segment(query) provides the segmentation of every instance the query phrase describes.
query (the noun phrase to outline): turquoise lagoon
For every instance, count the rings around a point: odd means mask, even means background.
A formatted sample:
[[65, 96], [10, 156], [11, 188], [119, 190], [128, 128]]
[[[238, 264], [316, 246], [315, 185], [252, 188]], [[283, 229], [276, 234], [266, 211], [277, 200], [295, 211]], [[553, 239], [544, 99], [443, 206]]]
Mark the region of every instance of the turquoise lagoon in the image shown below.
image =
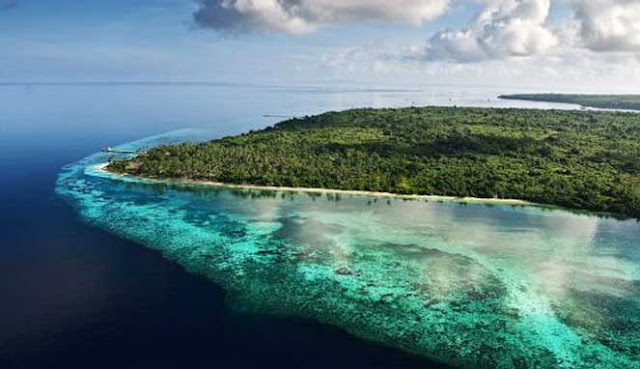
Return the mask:
[[[229, 308], [245, 311], [304, 317], [339, 327], [357, 336], [458, 366], [474, 368], [640, 368], [640, 224], [634, 220], [624, 220], [538, 207], [454, 202], [412, 201], [362, 196], [242, 190], [220, 187], [160, 183], [112, 176], [96, 169], [96, 164], [108, 161], [108, 155], [100, 152], [64, 168], [58, 179], [56, 192], [76, 208], [83, 221], [154, 249], [193, 273], [204, 275], [227, 290]], [[212, 132], [184, 130], [120, 146], [122, 150], [136, 150], [161, 143], [210, 139]]]

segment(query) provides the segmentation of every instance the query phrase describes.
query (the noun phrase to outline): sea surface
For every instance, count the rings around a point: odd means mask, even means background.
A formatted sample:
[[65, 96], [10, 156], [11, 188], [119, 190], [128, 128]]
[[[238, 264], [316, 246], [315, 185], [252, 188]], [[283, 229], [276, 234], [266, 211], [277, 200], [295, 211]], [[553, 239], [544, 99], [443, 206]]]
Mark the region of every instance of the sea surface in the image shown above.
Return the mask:
[[523, 90], [440, 86], [418, 87], [336, 85], [326, 86], [260, 86], [225, 84], [154, 84], [42, 85], [0, 85], [0, 368], [80, 367], [108, 367], [341, 368], [448, 368], [447, 364], [486, 367], [632, 368], [640, 366], [640, 225], [636, 222], [540, 208], [458, 203], [391, 200], [381, 198], [256, 191], [168, 185], [109, 177], [95, 168], [110, 157], [99, 150], [110, 145], [129, 151], [161, 143], [206, 139], [258, 129], [288, 117], [356, 107], [383, 107], [436, 105], [577, 108], [564, 105], [497, 100], [494, 96]]

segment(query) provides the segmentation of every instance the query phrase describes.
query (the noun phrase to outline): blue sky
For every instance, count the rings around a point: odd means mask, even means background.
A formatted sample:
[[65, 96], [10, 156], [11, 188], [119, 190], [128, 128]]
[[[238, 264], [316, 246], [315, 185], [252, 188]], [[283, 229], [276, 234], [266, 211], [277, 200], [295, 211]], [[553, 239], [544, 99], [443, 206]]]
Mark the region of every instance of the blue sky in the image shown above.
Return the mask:
[[215, 81], [249, 83], [320, 83], [336, 81], [370, 84], [414, 84], [455, 83], [484, 85], [537, 86], [541, 88], [633, 92], [640, 84], [640, 23], [640, 4], [623, 0], [402, 0], [395, 2], [377, 0], [107, 0], [17, 0], [0, 0], [6, 6], [0, 12], [0, 47], [5, 51], [0, 59], [0, 81], [58, 82], [109, 81]]

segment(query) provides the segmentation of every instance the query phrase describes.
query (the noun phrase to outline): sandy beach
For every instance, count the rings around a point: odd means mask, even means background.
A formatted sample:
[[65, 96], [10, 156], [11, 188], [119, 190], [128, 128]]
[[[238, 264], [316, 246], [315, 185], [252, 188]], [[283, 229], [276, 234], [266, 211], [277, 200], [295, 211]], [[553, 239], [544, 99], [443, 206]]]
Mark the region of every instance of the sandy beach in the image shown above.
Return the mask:
[[[288, 192], [296, 192], [326, 194], [334, 194], [367, 197], [392, 198], [414, 200], [462, 202], [469, 203], [500, 204], [508, 205], [549, 206], [523, 200], [513, 199], [487, 198], [428, 195], [422, 195], [400, 194], [385, 192], [317, 188], [265, 186], [248, 184], [233, 184], [220, 182], [196, 180], [184, 179], [163, 179], [143, 178], [137, 177], [142, 180], [157, 183], [196, 185], [220, 187], [235, 189], [275, 191]], [[107, 170], [108, 163], [96, 164], [95, 168], [102, 172], [114, 177], [128, 177], [133, 178], [133, 176], [114, 173]]]

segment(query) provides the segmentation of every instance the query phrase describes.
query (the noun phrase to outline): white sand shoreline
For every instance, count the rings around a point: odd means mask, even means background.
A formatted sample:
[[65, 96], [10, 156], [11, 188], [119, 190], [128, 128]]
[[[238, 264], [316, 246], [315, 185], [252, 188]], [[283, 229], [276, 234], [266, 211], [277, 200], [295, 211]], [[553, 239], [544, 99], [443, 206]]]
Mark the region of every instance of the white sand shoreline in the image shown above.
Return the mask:
[[94, 166], [97, 170], [114, 177], [127, 177], [157, 183], [176, 184], [197, 185], [237, 189], [274, 191], [283, 192], [296, 192], [326, 194], [349, 195], [353, 196], [402, 199], [415, 200], [442, 201], [468, 203], [475, 203], [494, 204], [551, 207], [550, 205], [540, 204], [524, 200], [512, 199], [490, 198], [463, 197], [432, 195], [422, 195], [400, 194], [385, 192], [317, 188], [265, 186], [248, 184], [237, 184], [209, 181], [182, 179], [157, 179], [131, 176], [113, 173], [105, 170], [109, 163], [102, 163]]

